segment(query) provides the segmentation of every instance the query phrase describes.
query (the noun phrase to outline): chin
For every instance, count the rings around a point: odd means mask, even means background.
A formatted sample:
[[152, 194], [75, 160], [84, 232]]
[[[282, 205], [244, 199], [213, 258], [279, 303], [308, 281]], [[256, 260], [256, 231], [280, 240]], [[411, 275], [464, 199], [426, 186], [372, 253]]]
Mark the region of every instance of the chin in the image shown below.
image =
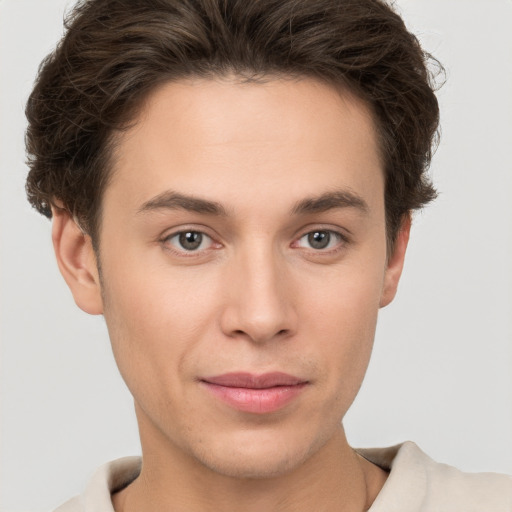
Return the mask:
[[234, 436], [225, 443], [217, 443], [209, 450], [194, 454], [197, 459], [206, 467], [218, 474], [228, 477], [242, 479], [263, 479], [279, 477], [291, 472], [296, 468], [300, 466], [323, 446], [327, 441], [328, 436], [320, 436], [316, 438], [302, 439], [294, 438], [292, 434], [285, 439], [270, 432], [265, 434], [246, 431], [240, 435]]
[[273, 453], [262, 452], [249, 455], [242, 452], [234, 451], [227, 456], [226, 454], [216, 457], [212, 454], [207, 454], [201, 462], [209, 469], [216, 473], [227, 477], [241, 479], [265, 479], [278, 477], [287, 474], [302, 463], [305, 458], [303, 454]]

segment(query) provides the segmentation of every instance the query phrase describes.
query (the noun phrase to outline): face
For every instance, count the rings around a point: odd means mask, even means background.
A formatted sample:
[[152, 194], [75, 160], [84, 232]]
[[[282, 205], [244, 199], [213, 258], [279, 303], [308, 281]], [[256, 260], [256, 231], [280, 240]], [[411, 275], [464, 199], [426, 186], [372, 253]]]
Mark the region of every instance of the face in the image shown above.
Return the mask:
[[235, 79], [185, 81], [167, 84], [150, 96], [136, 125], [121, 136], [116, 152], [113, 179], [105, 191], [100, 239], [101, 287], [97, 308], [104, 313], [118, 366], [135, 400], [144, 451], [172, 450], [222, 474], [242, 476], [262, 476], [282, 473], [301, 463], [332, 439], [361, 384], [369, 360], [379, 307], [390, 301], [396, 288], [403, 254], [387, 260], [384, 200], [384, 178], [371, 115], [362, 102], [315, 80], [271, 80], [264, 84], [240, 84]]

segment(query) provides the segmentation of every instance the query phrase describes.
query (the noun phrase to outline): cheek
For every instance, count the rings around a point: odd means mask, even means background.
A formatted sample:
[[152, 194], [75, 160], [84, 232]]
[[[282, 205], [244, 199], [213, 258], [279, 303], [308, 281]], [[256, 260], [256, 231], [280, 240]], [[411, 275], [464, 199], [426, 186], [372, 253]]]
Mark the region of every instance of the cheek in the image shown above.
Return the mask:
[[106, 264], [103, 281], [104, 311], [115, 358], [121, 373], [132, 393], [136, 396], [146, 387], [148, 391], [172, 385], [179, 386], [179, 380], [191, 365], [187, 363], [198, 348], [201, 339], [209, 338], [207, 332], [214, 323], [214, 301], [210, 287], [197, 288], [190, 280], [182, 278], [167, 271], [144, 271], [140, 265], [130, 266], [126, 265], [108, 269]]
[[351, 265], [350, 272], [339, 272], [331, 277], [330, 284], [315, 295], [310, 303], [309, 322], [309, 330], [321, 346], [316, 348], [317, 355], [321, 355], [323, 366], [327, 369], [325, 373], [326, 383], [334, 393], [338, 393], [335, 399], [348, 400], [344, 407], [348, 407], [360, 387], [370, 359], [375, 334], [383, 276], [382, 265], [367, 265], [360, 268]]
[[322, 351], [325, 358], [325, 365], [332, 370], [328, 373], [335, 382], [344, 382], [343, 387], [349, 386], [354, 389], [358, 389], [367, 367], [372, 350], [377, 319], [377, 308], [375, 300], [370, 300], [366, 297], [362, 297], [359, 303], [353, 295], [347, 304], [342, 304], [338, 301], [338, 308], [332, 308], [330, 312], [330, 323], [322, 328], [327, 331], [320, 339], [323, 339], [326, 345]]

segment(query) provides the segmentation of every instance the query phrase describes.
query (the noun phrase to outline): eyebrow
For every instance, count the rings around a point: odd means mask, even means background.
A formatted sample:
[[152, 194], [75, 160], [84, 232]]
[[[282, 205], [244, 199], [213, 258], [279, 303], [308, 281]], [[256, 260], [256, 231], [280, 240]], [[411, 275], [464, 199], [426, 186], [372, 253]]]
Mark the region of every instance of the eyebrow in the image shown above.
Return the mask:
[[317, 197], [310, 198], [306, 198], [296, 203], [292, 210], [292, 213], [298, 215], [321, 213], [334, 209], [343, 208], [355, 208], [363, 213], [367, 213], [369, 209], [365, 200], [358, 195], [350, 191], [344, 190], [338, 190], [325, 193]]
[[220, 203], [191, 196], [182, 194], [172, 191], [167, 191], [144, 203], [138, 211], [138, 213], [148, 212], [163, 209], [168, 209], [175, 210], [179, 209], [197, 213], [218, 216], [227, 216], [226, 210]]
[[[138, 213], [144, 213], [163, 209], [178, 210], [184, 210], [200, 214], [204, 214], [216, 216], [227, 216], [228, 214], [223, 205], [217, 202], [179, 193], [172, 191], [166, 191], [151, 199], [146, 202], [139, 208]], [[317, 197], [306, 198], [296, 203], [290, 212], [294, 215], [303, 215], [321, 213], [334, 209], [343, 208], [354, 208], [359, 210], [363, 213], [368, 213], [368, 206], [364, 199], [358, 195], [350, 191], [344, 190], [336, 190], [338, 191], [327, 192]]]

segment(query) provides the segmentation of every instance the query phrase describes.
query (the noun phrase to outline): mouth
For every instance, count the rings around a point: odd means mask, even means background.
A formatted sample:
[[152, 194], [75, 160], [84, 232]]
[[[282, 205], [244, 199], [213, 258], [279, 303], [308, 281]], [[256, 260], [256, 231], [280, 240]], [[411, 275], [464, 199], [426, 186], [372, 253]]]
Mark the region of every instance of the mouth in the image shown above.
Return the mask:
[[216, 398], [239, 411], [257, 414], [267, 414], [281, 409], [295, 400], [299, 396], [309, 383], [308, 381], [282, 372], [276, 372], [259, 375], [239, 372], [241, 373], [229, 373], [217, 376], [199, 379], [204, 388]]

